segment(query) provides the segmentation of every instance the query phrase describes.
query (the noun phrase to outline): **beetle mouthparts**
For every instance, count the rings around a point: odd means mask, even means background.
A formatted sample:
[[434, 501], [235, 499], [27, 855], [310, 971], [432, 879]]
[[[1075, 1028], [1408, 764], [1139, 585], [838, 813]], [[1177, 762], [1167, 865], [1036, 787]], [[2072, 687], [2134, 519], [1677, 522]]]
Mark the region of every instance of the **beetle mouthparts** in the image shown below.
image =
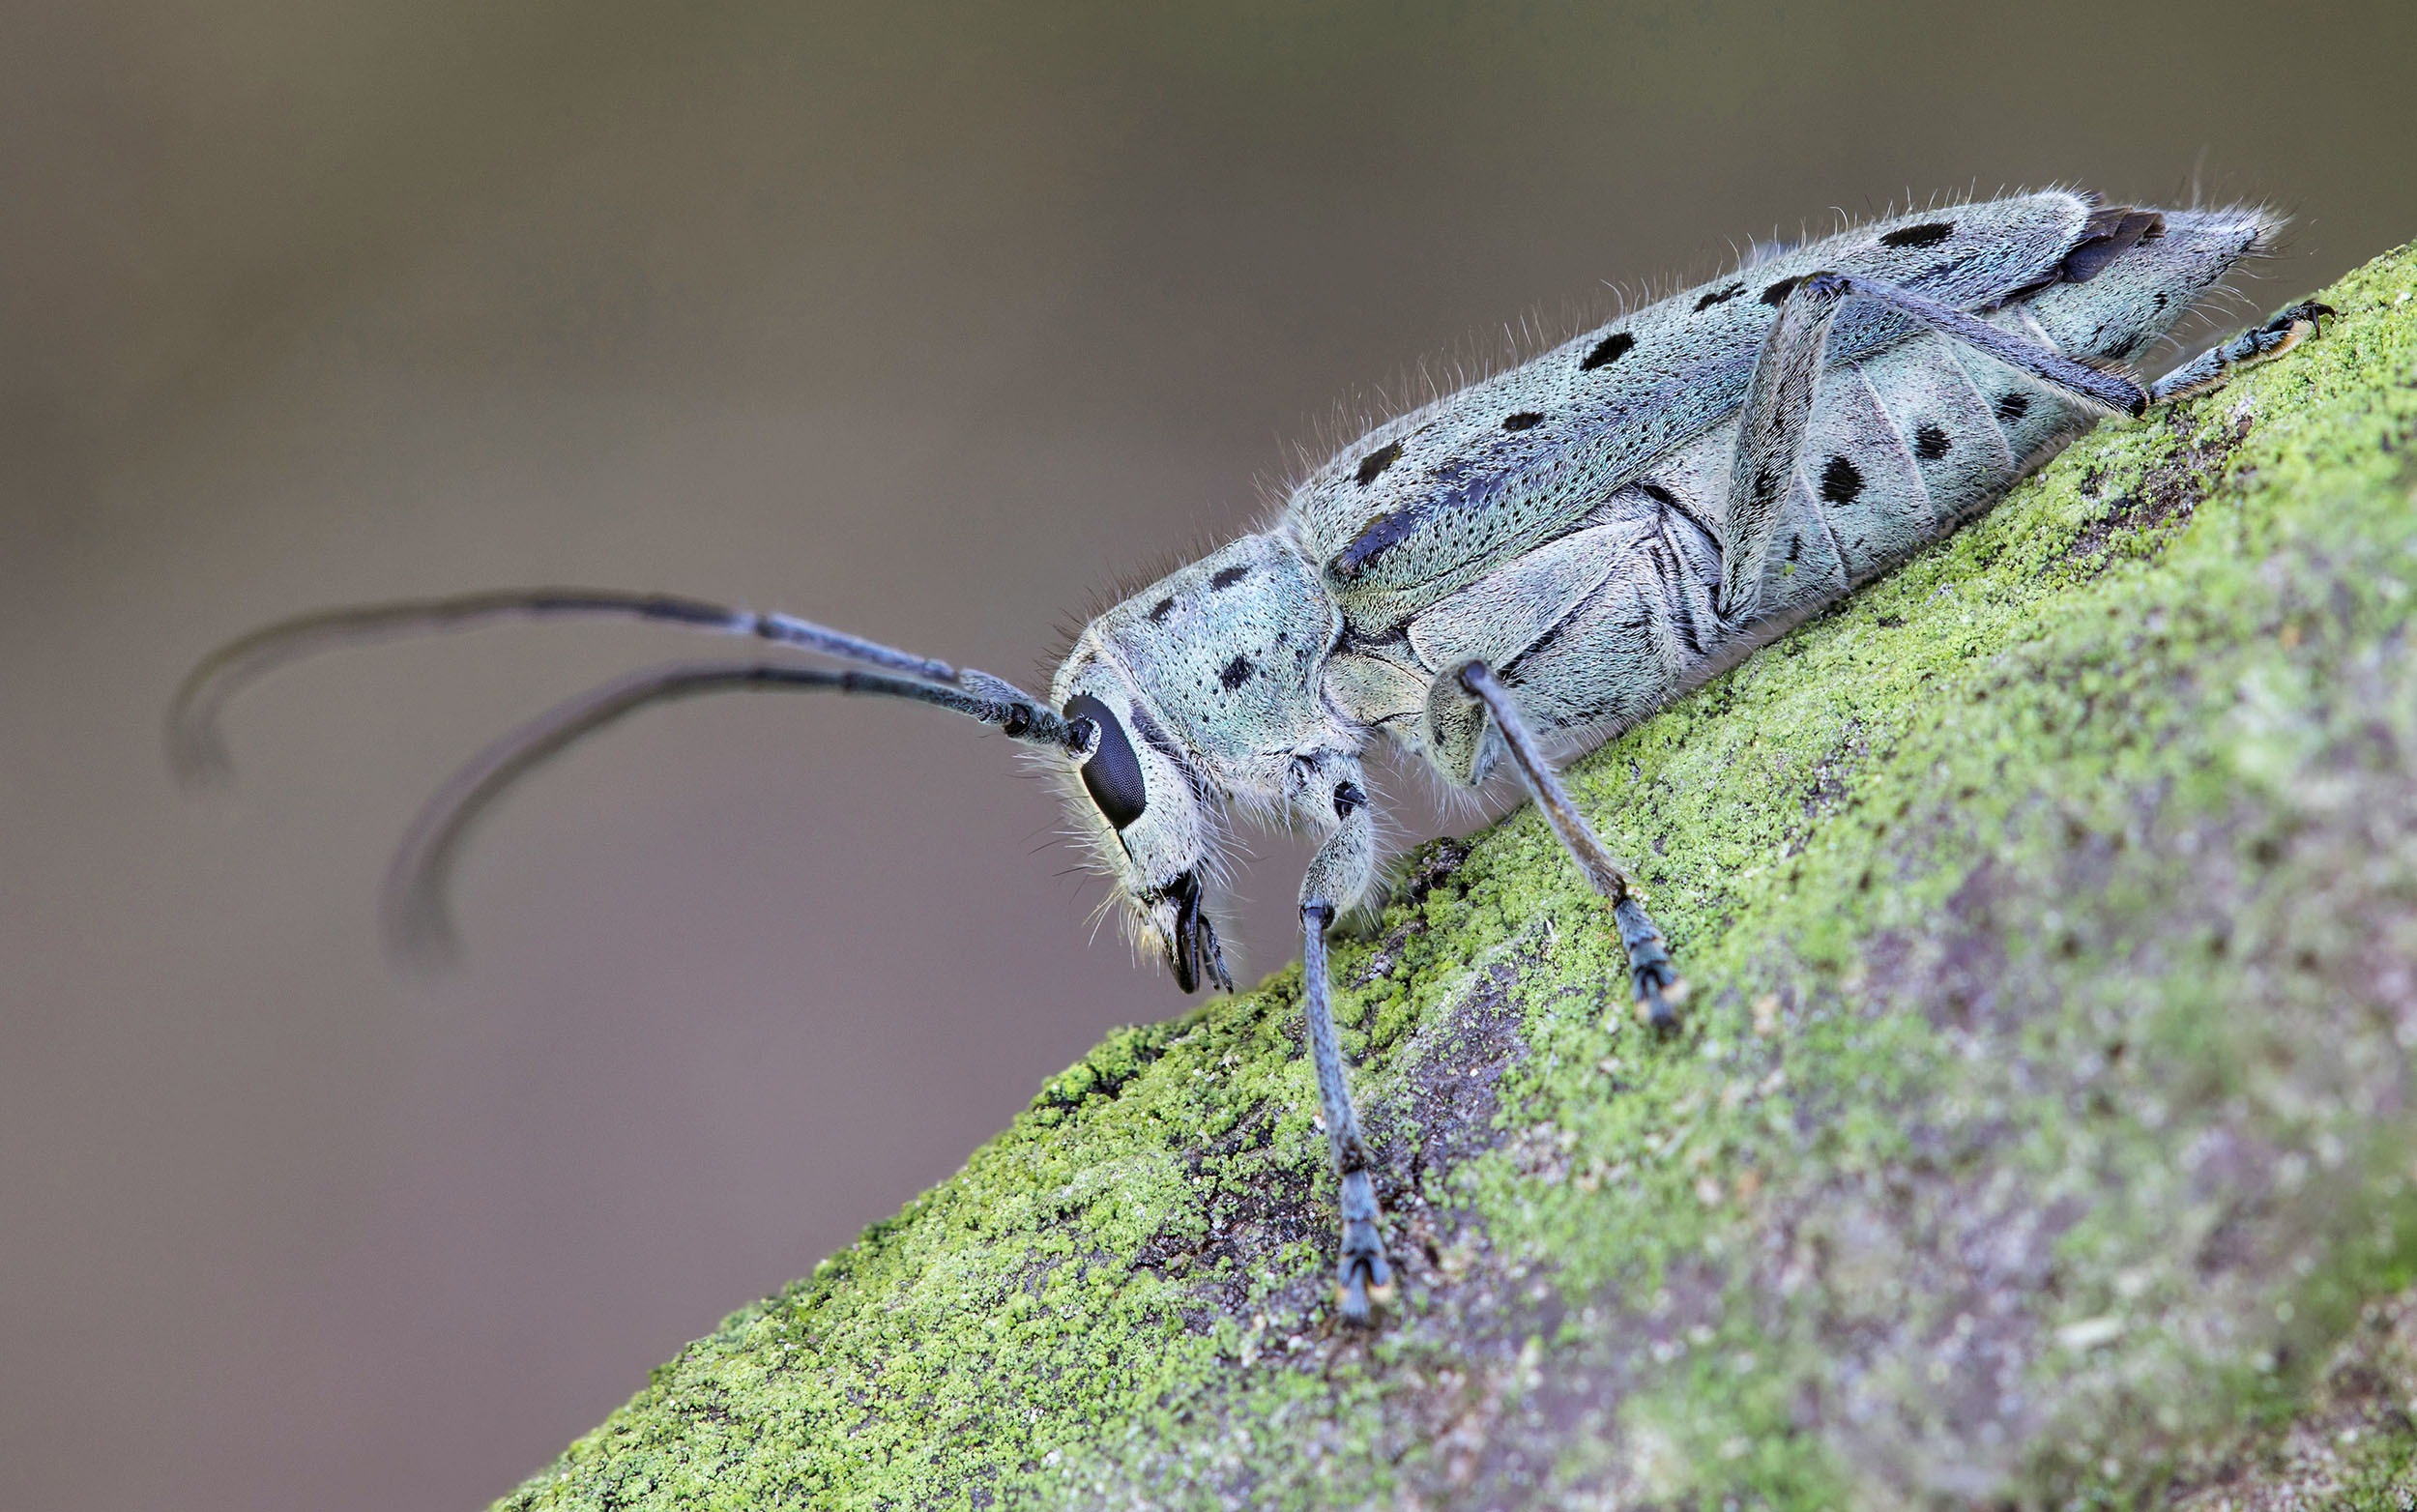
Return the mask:
[[1208, 979], [1228, 993], [1234, 989], [1212, 922], [1201, 908], [1201, 889], [1197, 872], [1186, 871], [1166, 887], [1163, 894], [1177, 904], [1178, 911], [1169, 945], [1170, 965], [1179, 989], [1188, 994], [1196, 990], [1205, 967]]

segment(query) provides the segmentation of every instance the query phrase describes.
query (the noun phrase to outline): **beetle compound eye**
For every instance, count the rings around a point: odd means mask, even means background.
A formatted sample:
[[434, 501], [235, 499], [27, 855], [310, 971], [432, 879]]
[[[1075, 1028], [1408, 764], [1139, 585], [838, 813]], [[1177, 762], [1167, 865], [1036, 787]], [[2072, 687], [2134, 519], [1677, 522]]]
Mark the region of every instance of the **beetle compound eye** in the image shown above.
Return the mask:
[[1097, 728], [1095, 747], [1079, 771], [1092, 801], [1116, 829], [1122, 830], [1139, 818], [1146, 808], [1147, 795], [1142, 770], [1121, 724], [1104, 702], [1087, 693], [1070, 699], [1063, 712], [1068, 719], [1090, 719]]

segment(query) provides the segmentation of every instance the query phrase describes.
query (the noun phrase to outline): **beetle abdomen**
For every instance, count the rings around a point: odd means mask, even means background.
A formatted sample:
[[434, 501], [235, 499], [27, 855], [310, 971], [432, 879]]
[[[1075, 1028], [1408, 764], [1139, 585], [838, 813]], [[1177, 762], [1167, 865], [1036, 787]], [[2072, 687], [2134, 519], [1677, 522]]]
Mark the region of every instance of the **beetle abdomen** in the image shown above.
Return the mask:
[[[1842, 590], [1874, 577], [1990, 507], [2033, 460], [2091, 423], [2092, 415], [2044, 385], [1935, 334], [1909, 341], [1869, 362], [1832, 369], [1824, 375], [1809, 432], [1796, 492], [1817, 509], [1843, 569], [1843, 579], [1827, 586]], [[1768, 582], [1774, 607], [1801, 600], [1812, 584]]]

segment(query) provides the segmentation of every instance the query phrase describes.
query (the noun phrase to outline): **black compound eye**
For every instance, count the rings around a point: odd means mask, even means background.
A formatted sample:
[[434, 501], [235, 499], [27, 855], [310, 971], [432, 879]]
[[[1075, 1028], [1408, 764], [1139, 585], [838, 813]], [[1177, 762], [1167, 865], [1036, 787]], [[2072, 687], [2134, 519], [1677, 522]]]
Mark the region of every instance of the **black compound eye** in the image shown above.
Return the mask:
[[1067, 719], [1090, 719], [1098, 730], [1095, 747], [1079, 771], [1091, 799], [1115, 829], [1121, 831], [1139, 818], [1147, 806], [1147, 793], [1142, 769], [1121, 722], [1102, 701], [1087, 693], [1071, 698], [1063, 711]]

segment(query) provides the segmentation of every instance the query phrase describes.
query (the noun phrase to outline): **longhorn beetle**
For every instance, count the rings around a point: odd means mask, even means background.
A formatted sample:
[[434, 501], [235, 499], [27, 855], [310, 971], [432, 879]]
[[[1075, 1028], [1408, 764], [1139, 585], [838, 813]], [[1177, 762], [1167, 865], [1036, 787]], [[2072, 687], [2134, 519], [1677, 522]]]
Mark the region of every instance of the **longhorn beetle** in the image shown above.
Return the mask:
[[2119, 365], [2165, 334], [2242, 258], [2268, 247], [2283, 222], [2260, 209], [2143, 210], [2054, 190], [1903, 215], [1753, 257], [1728, 276], [1642, 308], [1377, 427], [1300, 480], [1270, 523], [1119, 602], [1084, 627], [1041, 700], [1000, 679], [799, 620], [680, 597], [594, 590], [508, 591], [306, 614], [229, 643], [195, 667], [169, 712], [170, 759], [188, 774], [223, 766], [216, 715], [234, 689], [283, 662], [325, 648], [521, 616], [594, 615], [663, 622], [771, 644], [764, 655], [658, 665], [565, 702], [489, 746], [439, 789], [406, 836], [387, 881], [389, 939], [406, 951], [446, 938], [443, 887], [469, 825], [515, 779], [581, 737], [652, 703], [727, 690], [826, 690], [920, 701], [998, 727], [1055, 768], [1121, 896], [1129, 930], [1191, 992], [1204, 977], [1231, 989], [1205, 884], [1231, 805], [1322, 836], [1299, 891], [1306, 1025], [1340, 1198], [1339, 1310], [1361, 1323], [1391, 1284], [1369, 1166], [1329, 1012], [1326, 934], [1338, 916], [1367, 901], [1379, 871], [1362, 753], [1386, 737], [1463, 788], [1484, 783], [1505, 754], [1616, 923], [1642, 1013], [1667, 1029], [1684, 987], [1636, 888], [1557, 779], [1546, 749], [1608, 739], [1989, 508], [2024, 473], [2108, 410], [2128, 413], [2217, 386], [2233, 366], [2286, 351], [2334, 311], [2303, 303], [2143, 387]]

